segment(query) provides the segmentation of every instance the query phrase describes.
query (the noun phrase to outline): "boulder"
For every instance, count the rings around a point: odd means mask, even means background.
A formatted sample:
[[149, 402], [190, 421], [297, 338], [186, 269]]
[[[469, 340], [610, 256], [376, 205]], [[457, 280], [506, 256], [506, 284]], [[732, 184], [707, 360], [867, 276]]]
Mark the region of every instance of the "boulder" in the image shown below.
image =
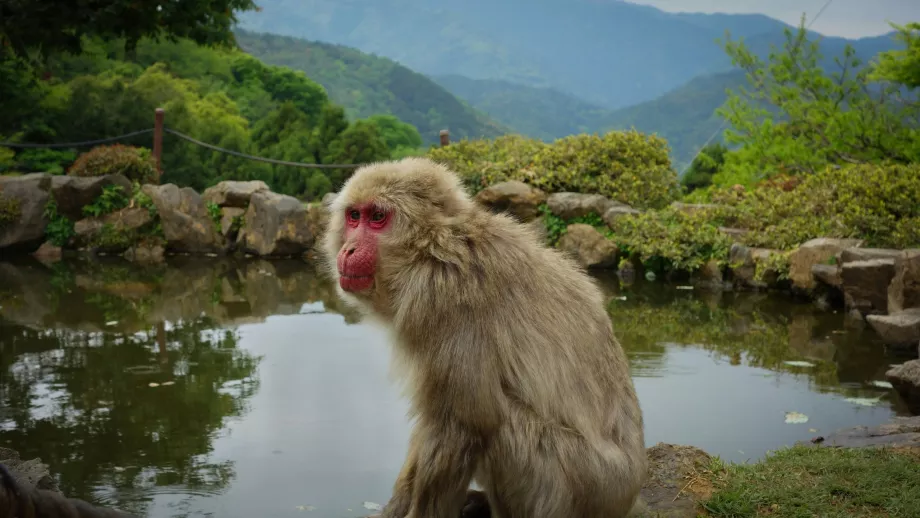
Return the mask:
[[811, 269], [811, 273], [815, 280], [832, 287], [840, 288], [841, 286], [840, 269], [838, 265], [820, 264], [814, 264]]
[[[886, 377], [900, 396], [904, 399], [912, 413], [920, 414], [920, 360], [912, 360], [895, 367], [886, 372]], [[920, 426], [918, 426], [917, 433], [918, 436], [917, 445], [920, 446]], [[920, 420], [920, 416], [916, 419]]]
[[843, 263], [840, 270], [841, 284], [847, 307], [856, 309], [865, 315], [873, 313], [887, 313], [888, 299], [888, 287], [894, 275], [894, 259], [875, 259], [852, 261]]
[[28, 460], [22, 460], [18, 452], [8, 448], [0, 447], [0, 463], [4, 464], [13, 477], [16, 482], [27, 488], [33, 488], [60, 493], [55, 479], [51, 476], [48, 465], [43, 463], [39, 458]]
[[816, 265], [824, 265], [846, 249], [861, 246], [862, 240], [851, 239], [817, 238], [808, 241], [790, 254], [790, 279], [794, 287], [803, 290], [811, 290], [817, 285], [811, 268]]
[[38, 260], [44, 262], [54, 262], [59, 261], [62, 257], [62, 248], [54, 245], [49, 241], [45, 241], [32, 255]]
[[235, 207], [244, 209], [249, 205], [251, 196], [258, 192], [266, 192], [270, 190], [268, 186], [265, 182], [258, 180], [252, 181], [223, 181], [207, 189], [203, 192], [202, 197], [205, 203], [213, 203], [221, 207]]
[[718, 260], [712, 259], [708, 261], [698, 270], [697, 275], [699, 279], [698, 284], [702, 286], [715, 287], [721, 288], [723, 285], [723, 272]]
[[595, 228], [586, 224], [572, 224], [567, 227], [566, 231], [558, 241], [558, 248], [570, 253], [584, 268], [611, 268], [617, 265], [617, 248], [613, 241], [609, 240]]
[[76, 222], [74, 226], [74, 245], [78, 247], [93, 246], [109, 252], [120, 252], [126, 250], [134, 240], [134, 232], [151, 223], [153, 219], [148, 209], [137, 207], [130, 207], [96, 218], [86, 218]]
[[293, 197], [267, 191], [253, 194], [251, 198], [249, 208], [245, 215], [245, 220], [240, 239], [245, 252], [263, 256], [284, 256], [301, 255], [310, 249], [314, 242], [314, 234], [310, 231], [307, 209], [300, 201]]
[[620, 204], [598, 194], [586, 194], [570, 192], [559, 193], [551, 194], [546, 201], [549, 210], [555, 215], [565, 220], [581, 217], [594, 213], [601, 217], [611, 208]]
[[825, 437], [821, 437], [821, 441], [809, 441], [803, 445], [811, 447], [853, 448], [880, 447], [888, 447], [897, 448], [901, 447], [914, 448], [920, 447], [920, 416], [916, 417], [896, 417], [890, 422], [875, 426], [859, 426], [838, 430]]
[[132, 182], [122, 175], [109, 175], [93, 177], [65, 176], [61, 175], [52, 177], [51, 193], [57, 205], [58, 213], [65, 216], [74, 221], [84, 218], [83, 207], [92, 203], [102, 194], [104, 188], [114, 185], [121, 187], [123, 193], [126, 198], [130, 198], [132, 193]]
[[719, 205], [711, 204], [691, 204], [679, 202], [671, 202], [671, 208], [675, 209], [681, 212], [688, 214], [697, 213], [695, 212], [714, 210], [719, 208]]
[[737, 284], [754, 288], [765, 288], [776, 282], [778, 277], [777, 272], [769, 270], [763, 272], [762, 279], [758, 280], [756, 278], [757, 264], [768, 260], [771, 255], [779, 252], [769, 249], [748, 247], [739, 243], [736, 243], [731, 246], [729, 256], [729, 262], [733, 278]]
[[22, 251], [28, 253], [35, 251], [44, 241], [48, 219], [44, 214], [50, 195], [52, 176], [46, 173], [33, 173], [20, 176], [0, 176], [0, 247], [0, 251]]
[[873, 260], [878, 259], [887, 259], [894, 260], [901, 255], [901, 251], [893, 249], [864, 248], [858, 247], [851, 247], [841, 250], [839, 264], [844, 264], [852, 262]]
[[180, 188], [173, 184], [167, 184], [158, 186], [149, 184], [143, 186], [142, 191], [152, 199], [160, 218], [167, 244], [167, 250], [175, 252], [200, 253], [213, 253], [223, 250], [224, 241], [209, 214], [205, 203], [201, 196], [190, 187]]
[[611, 206], [606, 212], [602, 214], [602, 218], [609, 227], [612, 227], [617, 219], [623, 216], [642, 214], [641, 211], [634, 208], [628, 205], [614, 202], [615, 205]]
[[920, 249], [910, 249], [902, 252], [895, 260], [895, 274], [889, 286], [888, 293], [888, 312], [895, 312], [910, 308], [920, 308]]
[[722, 233], [728, 236], [735, 242], [739, 242], [749, 231], [747, 229], [724, 227], [719, 227], [718, 230]]
[[912, 346], [920, 342], [920, 308], [913, 308], [888, 315], [867, 315], [866, 320], [879, 335], [886, 344], [897, 346]]
[[495, 212], [507, 212], [521, 222], [528, 222], [538, 217], [538, 207], [547, 200], [547, 196], [543, 191], [519, 181], [506, 181], [489, 186], [476, 194], [475, 201]]
[[245, 209], [237, 207], [226, 207], [221, 209], [221, 220], [220, 224], [221, 234], [225, 237], [231, 237], [231, 234], [238, 232], [239, 228], [234, 229], [234, 220], [241, 217], [246, 213]]

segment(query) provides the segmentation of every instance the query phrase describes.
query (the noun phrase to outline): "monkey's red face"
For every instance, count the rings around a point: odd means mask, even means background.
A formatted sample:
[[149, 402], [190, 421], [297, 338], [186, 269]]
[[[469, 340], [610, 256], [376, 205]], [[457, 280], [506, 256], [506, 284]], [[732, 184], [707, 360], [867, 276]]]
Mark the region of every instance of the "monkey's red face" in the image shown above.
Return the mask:
[[339, 284], [344, 291], [354, 293], [368, 290], [374, 285], [378, 255], [378, 236], [390, 226], [391, 213], [371, 204], [349, 206], [345, 211], [344, 243], [337, 256], [337, 265], [339, 276]]

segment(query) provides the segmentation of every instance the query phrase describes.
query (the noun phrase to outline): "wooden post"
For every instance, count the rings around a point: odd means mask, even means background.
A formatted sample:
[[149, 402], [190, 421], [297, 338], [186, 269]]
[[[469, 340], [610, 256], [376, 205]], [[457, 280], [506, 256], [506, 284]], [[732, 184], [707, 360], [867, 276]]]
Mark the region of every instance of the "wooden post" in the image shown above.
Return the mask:
[[161, 162], [164, 119], [165, 111], [161, 108], [157, 108], [155, 111], [155, 121], [153, 143], [153, 154], [156, 164], [158, 172], [157, 177], [157, 184], [159, 184], [162, 173], [162, 167]]
[[445, 129], [440, 131], [440, 145], [441, 147], [448, 146], [450, 141], [449, 134], [449, 130]]

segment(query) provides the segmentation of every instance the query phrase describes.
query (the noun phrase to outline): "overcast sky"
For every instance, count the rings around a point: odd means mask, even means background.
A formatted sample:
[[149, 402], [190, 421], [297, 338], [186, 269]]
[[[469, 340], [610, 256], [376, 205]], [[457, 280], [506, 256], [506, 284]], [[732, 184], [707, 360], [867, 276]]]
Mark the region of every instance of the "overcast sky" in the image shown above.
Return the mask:
[[[920, 22], [920, 0], [833, 0], [810, 29], [826, 35], [854, 38], [884, 34], [891, 30], [888, 21], [901, 24], [911, 21]], [[679, 12], [691, 12], [760, 13], [797, 26], [804, 11], [809, 22], [828, 0], [626, 0], [632, 3], [651, 5], [666, 11]]]

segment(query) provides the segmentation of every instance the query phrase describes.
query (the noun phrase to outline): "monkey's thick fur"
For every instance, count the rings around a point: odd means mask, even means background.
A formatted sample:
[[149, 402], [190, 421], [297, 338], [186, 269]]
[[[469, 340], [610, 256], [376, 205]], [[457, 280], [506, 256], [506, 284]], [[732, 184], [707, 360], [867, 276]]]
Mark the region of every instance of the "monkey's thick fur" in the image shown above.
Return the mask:
[[26, 487], [18, 483], [4, 464], [0, 464], [0, 518], [137, 518], [132, 515], [115, 510], [96, 507], [80, 499], [66, 497], [56, 492], [32, 487]]
[[[615, 518], [627, 516], [646, 478], [647, 467], [642, 416], [624, 352], [615, 337], [599, 288], [573, 260], [539, 242], [535, 233], [508, 216], [483, 209], [466, 194], [454, 172], [425, 158], [411, 158], [359, 167], [330, 204], [330, 222], [321, 247], [341, 298], [361, 308], [392, 331], [394, 359], [408, 391], [414, 423], [407, 458], [382, 515], [386, 518], [456, 518], [467, 499], [467, 488], [473, 479], [484, 489], [493, 518]], [[352, 205], [371, 202], [391, 215], [390, 227], [377, 240], [377, 267], [373, 286], [367, 292], [349, 293], [338, 286], [337, 255], [343, 245], [346, 212]]]

